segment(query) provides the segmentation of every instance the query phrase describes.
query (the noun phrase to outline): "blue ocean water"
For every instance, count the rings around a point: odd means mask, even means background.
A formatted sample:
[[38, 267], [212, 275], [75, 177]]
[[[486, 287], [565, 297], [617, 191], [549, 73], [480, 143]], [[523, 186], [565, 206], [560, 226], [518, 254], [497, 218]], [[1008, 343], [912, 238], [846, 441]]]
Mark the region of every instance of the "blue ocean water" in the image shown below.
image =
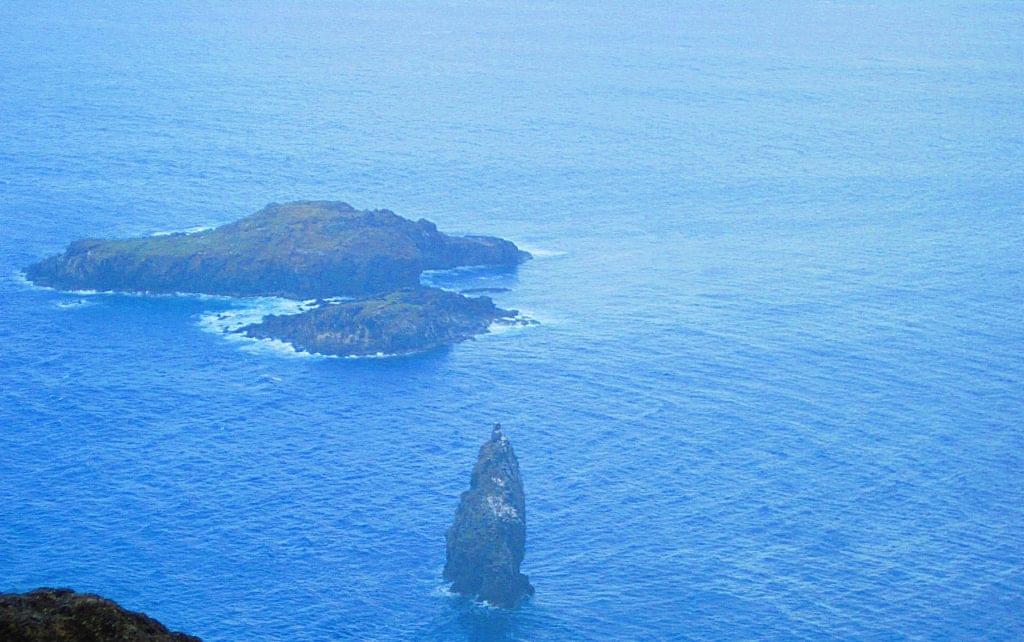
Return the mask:
[[[0, 591], [56, 585], [97, 592], [207, 640], [709, 640], [714, 639], [1017, 640], [1024, 630], [1024, 3], [721, 3], [456, 2], [436, 3], [47, 3], [10, 0], [0, 4]], [[77, 238], [139, 235], [227, 222], [275, 201], [325, 197], [434, 220], [445, 231], [497, 234], [537, 252], [514, 274], [473, 271], [432, 277], [445, 287], [510, 287], [495, 300], [540, 320], [542, 325], [408, 358], [364, 360], [302, 358], [270, 346], [227, 340], [210, 325], [211, 313], [252, 314], [268, 302], [62, 293], [26, 286], [17, 271]], [[534, 600], [513, 613], [472, 606], [446, 594], [441, 579], [445, 529], [491, 422], [502, 421], [519, 454], [527, 489], [529, 534], [525, 570], [538, 590]]]

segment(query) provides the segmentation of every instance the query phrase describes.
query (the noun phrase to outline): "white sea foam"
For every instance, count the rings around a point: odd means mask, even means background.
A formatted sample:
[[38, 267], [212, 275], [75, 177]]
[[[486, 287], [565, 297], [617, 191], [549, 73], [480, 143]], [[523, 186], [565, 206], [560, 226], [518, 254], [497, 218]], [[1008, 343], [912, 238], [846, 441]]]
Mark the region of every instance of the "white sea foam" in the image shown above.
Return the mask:
[[[279, 339], [250, 337], [238, 331], [247, 326], [259, 323], [266, 317], [272, 315], [293, 315], [317, 307], [317, 300], [299, 301], [274, 297], [260, 297], [256, 298], [234, 300], [237, 307], [224, 310], [206, 312], [199, 315], [197, 325], [203, 330], [241, 344], [240, 349], [252, 353], [280, 356], [304, 358], [331, 359], [386, 359], [411, 355], [379, 352], [371, 355], [330, 355], [302, 350], [290, 343]], [[333, 297], [337, 300], [350, 300], [346, 297]]]
[[[466, 596], [462, 595], [451, 590], [451, 585], [446, 583], [436, 587], [431, 591], [431, 595], [435, 597], [447, 599], [456, 599], [465, 602], [471, 609], [489, 612], [497, 612], [504, 613], [505, 609], [492, 605], [487, 602], [479, 602]], [[437, 574], [441, 574], [440, 570]]]
[[56, 289], [46, 286], [38, 285], [29, 280], [24, 271], [19, 270], [10, 274], [5, 280], [11, 283], [28, 288], [34, 288], [53, 291]]
[[259, 323], [267, 316], [297, 314], [316, 306], [314, 301], [298, 301], [276, 297], [258, 297], [232, 300], [236, 307], [220, 310], [205, 312], [199, 315], [197, 325], [203, 330], [220, 336], [228, 340], [242, 343], [241, 349], [252, 352], [292, 357], [312, 357], [317, 355], [296, 349], [292, 344], [275, 339], [260, 339], [246, 336], [238, 331], [246, 326]]
[[522, 250], [530, 253], [535, 258], [541, 259], [544, 258], [553, 258], [565, 256], [569, 253], [568, 252], [559, 250], [552, 250], [527, 246], [520, 244], [518, 247]]
[[110, 296], [173, 298], [188, 298], [205, 301], [220, 301], [227, 302], [239, 300], [232, 296], [192, 292], [156, 292], [142, 291], [100, 290], [90, 289], [64, 290], [48, 286], [37, 284], [29, 280], [23, 271], [17, 271], [7, 279], [13, 283], [29, 288], [45, 290], [80, 296], [92, 297], [101, 295]]
[[449, 269], [423, 270], [420, 277], [420, 283], [427, 285], [433, 285], [437, 280], [446, 276], [471, 276], [475, 274], [501, 269], [500, 266], [484, 265], [474, 265], [472, 266], [461, 266]]
[[420, 281], [421, 285], [431, 287], [450, 292], [458, 292], [462, 289], [458, 287], [447, 286], [436, 281], [422, 273]]
[[183, 229], [175, 230], [159, 231], [151, 233], [149, 236], [155, 237], [164, 236], [168, 236], [177, 234], [190, 235], [214, 229], [217, 226], [209, 225], [197, 226]]
[[485, 282], [493, 282], [502, 283], [509, 275], [496, 266], [464, 266], [445, 270], [425, 270], [421, 272], [420, 281], [421, 285], [438, 288], [446, 291], [457, 292], [471, 285], [481, 285]]
[[235, 332], [245, 326], [261, 322], [267, 316], [297, 314], [316, 306], [314, 301], [298, 301], [276, 297], [258, 297], [254, 298], [232, 300], [236, 306], [225, 310], [212, 311], [201, 314], [199, 318], [199, 325], [203, 330], [217, 334], [239, 336]]
[[240, 350], [251, 353], [261, 354], [265, 354], [290, 358], [324, 358], [325, 356], [296, 349], [294, 345], [277, 339], [257, 339], [244, 336], [236, 333], [233, 337], [238, 337], [245, 340], [245, 344], [240, 347]]
[[27, 288], [59, 292], [81, 296], [90, 296], [102, 293], [94, 290], [60, 290], [56, 288], [35, 283], [28, 279], [26, 274], [23, 270], [18, 270], [10, 275], [7, 279], [10, 282]]
[[55, 307], [62, 309], [71, 309], [89, 306], [97, 304], [95, 300], [81, 299], [66, 301], [60, 301], [56, 302]]
[[432, 595], [436, 597], [451, 598], [455, 598], [462, 597], [458, 594], [453, 592], [450, 587], [450, 584], [446, 583], [439, 586], [436, 586], [432, 592]]
[[[114, 296], [148, 298], [186, 298], [204, 301], [220, 301], [227, 302], [237, 300], [232, 296], [190, 292], [165, 292], [131, 291], [109, 290], [100, 291], [91, 289], [85, 289], [81, 290], [55, 290], [57, 291], [80, 296]], [[46, 286], [36, 286], [53, 290], [55, 289]]]
[[386, 353], [380, 352], [370, 355], [332, 355], [302, 350], [288, 342], [271, 338], [258, 338], [248, 337], [239, 333], [224, 335], [229, 338], [243, 342], [240, 350], [252, 353], [299, 358], [356, 360], [373, 359], [388, 359], [409, 356], [417, 353]]
[[517, 332], [539, 326], [541, 323], [531, 316], [520, 314], [513, 318], [502, 320], [500, 319], [493, 321], [488, 327], [487, 333], [482, 336], [493, 335], [499, 335]]

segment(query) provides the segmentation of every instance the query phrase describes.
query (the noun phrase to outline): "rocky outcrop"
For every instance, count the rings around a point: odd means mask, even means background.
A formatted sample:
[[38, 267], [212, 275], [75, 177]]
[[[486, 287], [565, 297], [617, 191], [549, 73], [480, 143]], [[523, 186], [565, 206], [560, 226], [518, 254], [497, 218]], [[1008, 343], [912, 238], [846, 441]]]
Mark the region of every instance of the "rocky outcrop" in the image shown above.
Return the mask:
[[369, 295], [417, 285], [422, 271], [476, 265], [513, 266], [530, 257], [507, 240], [484, 236], [453, 237], [441, 232], [428, 220], [411, 221], [386, 210], [360, 211], [343, 202], [303, 201], [268, 205], [263, 210], [235, 222], [204, 232], [114, 240], [85, 239], [72, 243], [65, 252], [26, 267], [26, 277], [36, 284], [67, 290], [129, 291], [158, 293], [187, 292], [236, 296], [279, 296], [302, 299]]
[[452, 591], [501, 607], [511, 608], [535, 591], [520, 570], [525, 551], [526, 528], [525, 497], [517, 459], [510, 442], [502, 433], [500, 425], [496, 424], [489, 439], [481, 448], [472, 476], [469, 490], [462, 494], [454, 522], [446, 533], [447, 549], [444, 578], [451, 583]]
[[396, 291], [385, 295], [332, 304], [325, 304], [298, 314], [268, 316], [259, 323], [243, 327], [238, 330], [251, 338], [284, 340], [298, 350], [319, 354], [345, 356], [364, 356], [382, 354], [409, 354], [459, 342], [488, 331], [488, 327], [495, 322], [510, 324], [531, 322], [517, 319], [518, 311], [498, 308], [489, 297], [469, 297], [439, 289], [420, 286]]
[[143, 614], [125, 610], [114, 602], [95, 595], [77, 593], [71, 590], [42, 588], [25, 594], [0, 594], [0, 641], [13, 642], [200, 642], [198, 637], [172, 632], [155, 620]]

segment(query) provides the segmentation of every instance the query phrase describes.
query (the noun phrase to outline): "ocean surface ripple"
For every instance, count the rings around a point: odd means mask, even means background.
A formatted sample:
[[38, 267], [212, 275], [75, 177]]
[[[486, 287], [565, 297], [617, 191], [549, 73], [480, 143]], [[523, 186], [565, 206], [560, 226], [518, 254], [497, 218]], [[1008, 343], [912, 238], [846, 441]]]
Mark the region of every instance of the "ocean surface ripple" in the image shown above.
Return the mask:
[[[1021, 640], [1024, 635], [1024, 9], [1019, 3], [944, 3], [599, 4], [578, 2], [339, 4], [313, 1], [272, 8], [269, 3], [1, 3], [0, 8], [0, 494], [0, 591], [62, 585], [100, 593], [207, 640]], [[433, 220], [445, 231], [500, 235], [536, 251], [517, 272], [471, 271], [426, 275], [442, 288], [509, 288], [492, 297], [542, 323], [412, 357], [361, 360], [296, 358], [285, 348], [225, 339], [224, 326], [282, 302], [55, 292], [26, 285], [17, 272], [75, 239], [189, 230], [234, 220], [272, 201], [327, 197]], [[524, 570], [537, 588], [536, 599], [513, 613], [475, 607], [447, 594], [441, 580], [445, 530], [492, 421], [501, 421], [516, 445], [528, 494], [529, 538]]]

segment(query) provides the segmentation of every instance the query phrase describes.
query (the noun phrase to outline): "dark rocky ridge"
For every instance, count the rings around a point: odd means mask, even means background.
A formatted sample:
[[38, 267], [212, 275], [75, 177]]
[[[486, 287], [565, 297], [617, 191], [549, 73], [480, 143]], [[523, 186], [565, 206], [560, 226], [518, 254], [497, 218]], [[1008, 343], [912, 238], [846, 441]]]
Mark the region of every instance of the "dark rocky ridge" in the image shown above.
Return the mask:
[[519, 571], [525, 552], [526, 527], [525, 497], [517, 459], [510, 442], [502, 433], [500, 425], [496, 424], [488, 441], [481, 447], [471, 479], [470, 489], [462, 494], [455, 518], [446, 535], [446, 563], [443, 577], [452, 583], [452, 591], [501, 607], [510, 608], [535, 592], [527, 577]]
[[489, 297], [470, 297], [434, 288], [420, 286], [400, 290], [384, 295], [322, 306], [297, 314], [268, 316], [259, 323], [246, 326], [238, 330], [250, 337], [285, 341], [299, 350], [327, 355], [362, 356], [381, 354], [404, 354], [426, 350], [466, 340], [487, 331], [492, 322], [530, 323], [516, 320], [517, 311], [498, 308]]
[[36, 284], [67, 290], [88, 289], [161, 293], [189, 292], [235, 296], [279, 296], [301, 299], [369, 295], [417, 285], [422, 271], [476, 265], [513, 266], [530, 257], [507, 240], [485, 236], [453, 237], [438, 231], [434, 224], [424, 219], [414, 222], [386, 210], [360, 211], [343, 202], [300, 201], [283, 204], [272, 203], [253, 215], [215, 229], [192, 234], [177, 234], [116, 240], [85, 239], [73, 242], [64, 253], [43, 260], [26, 268], [26, 277]]
[[10, 642], [200, 642], [199, 638], [181, 633], [172, 632], [155, 620], [143, 614], [125, 610], [114, 602], [95, 595], [77, 593], [71, 590], [42, 588], [25, 594], [0, 594], [0, 640]]

